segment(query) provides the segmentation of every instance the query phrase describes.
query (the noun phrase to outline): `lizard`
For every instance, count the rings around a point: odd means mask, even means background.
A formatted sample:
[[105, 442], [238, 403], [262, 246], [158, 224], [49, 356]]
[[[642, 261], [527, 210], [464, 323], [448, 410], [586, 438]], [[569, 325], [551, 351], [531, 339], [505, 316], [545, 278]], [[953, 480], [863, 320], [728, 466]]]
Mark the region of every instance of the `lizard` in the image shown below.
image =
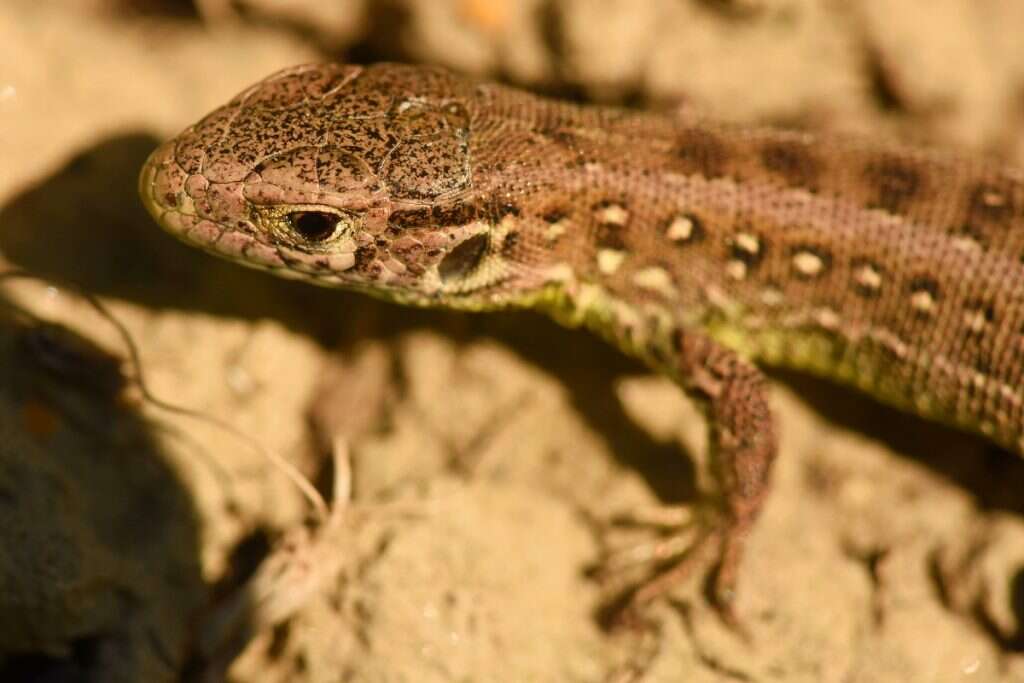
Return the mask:
[[566, 326], [587, 328], [676, 382], [701, 407], [708, 426], [709, 467], [718, 491], [695, 505], [705, 508], [689, 553], [633, 591], [631, 605], [644, 605], [692, 572], [698, 555], [710, 556], [710, 598], [730, 620], [744, 545], [768, 495], [778, 438], [761, 365], [787, 367], [838, 380], [900, 409], [975, 432], [1020, 455], [1024, 447], [1024, 172], [979, 156], [846, 136], [719, 122], [692, 112], [654, 112], [562, 102], [429, 66], [317, 64], [287, 68], [253, 85], [152, 153], [139, 176], [142, 202], [164, 229], [211, 253], [276, 275], [357, 291], [404, 305], [476, 311], [538, 309]]

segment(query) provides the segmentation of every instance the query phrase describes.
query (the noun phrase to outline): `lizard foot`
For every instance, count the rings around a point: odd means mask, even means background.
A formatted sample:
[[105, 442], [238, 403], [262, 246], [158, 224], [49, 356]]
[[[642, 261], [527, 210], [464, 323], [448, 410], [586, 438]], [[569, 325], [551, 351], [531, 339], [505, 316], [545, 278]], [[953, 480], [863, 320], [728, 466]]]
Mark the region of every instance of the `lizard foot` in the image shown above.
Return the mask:
[[654, 528], [659, 532], [656, 538], [621, 546], [608, 552], [602, 565], [602, 574], [611, 577], [635, 573], [638, 568], [649, 575], [627, 590], [616, 606], [612, 621], [616, 623], [635, 623], [645, 607], [696, 574], [705, 573], [709, 581], [706, 586], [709, 599], [726, 625], [746, 638], [746, 632], [733, 610], [737, 570], [741, 555], [739, 546], [743, 535], [737, 525], [730, 523], [720, 506], [710, 502], [687, 506], [656, 506], [635, 511], [614, 521], [619, 525]]

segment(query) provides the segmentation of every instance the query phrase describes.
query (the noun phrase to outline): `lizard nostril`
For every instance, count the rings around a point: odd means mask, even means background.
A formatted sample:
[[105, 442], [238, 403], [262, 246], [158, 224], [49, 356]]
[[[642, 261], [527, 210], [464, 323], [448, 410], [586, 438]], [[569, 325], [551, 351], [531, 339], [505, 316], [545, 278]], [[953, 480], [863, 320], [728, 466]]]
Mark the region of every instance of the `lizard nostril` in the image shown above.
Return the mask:
[[298, 235], [311, 242], [321, 242], [329, 238], [333, 235], [341, 217], [333, 213], [317, 211], [302, 211], [288, 214], [288, 220], [291, 227]]

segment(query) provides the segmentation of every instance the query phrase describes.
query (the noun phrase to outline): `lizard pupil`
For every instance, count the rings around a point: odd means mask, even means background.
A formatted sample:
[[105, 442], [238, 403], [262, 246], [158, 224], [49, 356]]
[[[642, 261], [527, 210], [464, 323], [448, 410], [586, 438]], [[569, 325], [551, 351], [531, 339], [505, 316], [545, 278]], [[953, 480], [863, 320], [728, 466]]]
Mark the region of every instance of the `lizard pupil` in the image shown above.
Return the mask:
[[329, 212], [313, 211], [301, 211], [288, 214], [288, 220], [291, 227], [298, 235], [311, 242], [321, 242], [332, 236], [340, 219], [338, 215]]

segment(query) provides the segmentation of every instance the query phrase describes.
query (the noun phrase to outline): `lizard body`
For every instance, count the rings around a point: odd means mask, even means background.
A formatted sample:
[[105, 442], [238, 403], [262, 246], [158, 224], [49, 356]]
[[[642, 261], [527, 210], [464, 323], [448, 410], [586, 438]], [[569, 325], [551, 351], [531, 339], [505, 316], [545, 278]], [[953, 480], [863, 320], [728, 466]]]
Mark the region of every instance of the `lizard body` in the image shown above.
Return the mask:
[[399, 303], [480, 311], [514, 307], [542, 309], [566, 325], [588, 327], [675, 380], [706, 409], [714, 472], [722, 489], [721, 518], [705, 537], [718, 542], [720, 565], [714, 593], [724, 603], [732, 594], [744, 537], [763, 503], [775, 447], [774, 426], [758, 362], [802, 369], [852, 384], [890, 404], [983, 434], [1020, 454], [1024, 446], [1024, 173], [988, 160], [861, 140], [719, 124], [685, 114], [671, 115], [560, 103], [503, 86], [464, 79], [437, 68], [381, 64], [372, 66], [314, 65], [287, 69], [253, 86], [152, 154], [139, 183], [148, 210], [167, 230], [220, 256], [316, 284], [354, 289]]

